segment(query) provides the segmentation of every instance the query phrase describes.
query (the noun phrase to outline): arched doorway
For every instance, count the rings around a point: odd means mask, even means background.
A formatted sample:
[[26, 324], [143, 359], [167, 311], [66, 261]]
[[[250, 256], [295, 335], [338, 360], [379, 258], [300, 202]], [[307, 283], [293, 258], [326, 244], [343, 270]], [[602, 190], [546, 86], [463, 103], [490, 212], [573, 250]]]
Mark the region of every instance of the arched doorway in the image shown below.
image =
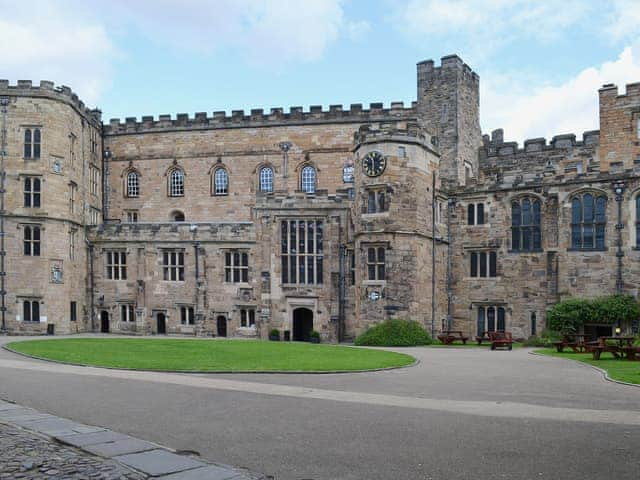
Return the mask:
[[156, 314], [157, 328], [157, 333], [160, 334], [166, 334], [166, 316], [165, 314], [160, 312]]
[[294, 309], [293, 313], [293, 341], [310, 341], [310, 335], [313, 329], [313, 311], [307, 308], [302, 307]]
[[220, 337], [227, 337], [227, 320], [225, 316], [221, 315], [217, 317], [217, 335]]
[[109, 333], [109, 328], [110, 330], [109, 323], [109, 313], [106, 311], [101, 311], [100, 317], [101, 323], [100, 333]]

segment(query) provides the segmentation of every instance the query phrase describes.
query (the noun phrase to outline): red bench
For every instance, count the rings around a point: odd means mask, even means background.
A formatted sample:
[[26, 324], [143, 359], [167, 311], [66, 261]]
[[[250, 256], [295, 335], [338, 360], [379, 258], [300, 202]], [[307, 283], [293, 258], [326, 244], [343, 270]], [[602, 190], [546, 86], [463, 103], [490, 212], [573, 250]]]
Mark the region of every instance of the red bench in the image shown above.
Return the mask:
[[495, 350], [499, 348], [505, 348], [508, 350], [512, 350], [513, 339], [511, 332], [494, 331], [492, 332], [488, 332], [488, 335], [491, 342], [491, 350]]
[[457, 340], [462, 341], [462, 343], [466, 345], [468, 337], [464, 336], [462, 331], [445, 330], [439, 335], [437, 337], [442, 343], [446, 345], [450, 345]]

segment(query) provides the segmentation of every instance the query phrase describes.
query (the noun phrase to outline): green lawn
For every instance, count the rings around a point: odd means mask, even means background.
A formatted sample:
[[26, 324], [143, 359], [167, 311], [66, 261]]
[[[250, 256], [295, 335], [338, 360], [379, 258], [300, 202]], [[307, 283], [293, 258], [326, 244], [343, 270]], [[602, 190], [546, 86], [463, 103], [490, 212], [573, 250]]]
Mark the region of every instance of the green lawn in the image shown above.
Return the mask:
[[185, 339], [78, 338], [74, 339], [30, 340], [9, 343], [8, 347], [18, 352], [48, 359], [87, 365], [148, 370], [197, 371], [203, 372], [212, 371], [238, 372], [247, 371], [343, 371], [364, 370], [411, 365], [415, 359], [408, 355], [388, 351], [339, 346], [302, 343], [233, 340]]
[[631, 361], [624, 359], [616, 359], [609, 353], [603, 353], [600, 360], [593, 360], [591, 353], [559, 353], [554, 349], [548, 348], [546, 349], [535, 350], [535, 352], [550, 356], [576, 360], [580, 361], [584, 363], [598, 367], [606, 371], [610, 378], [617, 380], [635, 384], [640, 384], [640, 362], [636, 361]]

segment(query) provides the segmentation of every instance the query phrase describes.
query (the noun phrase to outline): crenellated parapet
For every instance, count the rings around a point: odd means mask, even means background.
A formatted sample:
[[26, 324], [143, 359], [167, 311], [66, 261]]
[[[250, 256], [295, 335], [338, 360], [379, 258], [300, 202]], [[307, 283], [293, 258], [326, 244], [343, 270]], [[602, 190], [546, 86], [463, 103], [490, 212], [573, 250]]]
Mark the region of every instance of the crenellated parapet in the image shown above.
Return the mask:
[[383, 103], [371, 103], [368, 108], [364, 108], [362, 104], [351, 104], [347, 110], [341, 105], [330, 105], [327, 110], [320, 106], [311, 106], [306, 111], [300, 106], [290, 107], [288, 113], [282, 108], [271, 108], [268, 113], [261, 109], [252, 109], [248, 113], [243, 110], [233, 110], [230, 115], [224, 111], [213, 112], [211, 117], [205, 112], [199, 112], [191, 116], [186, 113], [180, 113], [174, 116], [168, 115], [160, 115], [156, 118], [152, 116], [142, 116], [139, 121], [136, 117], [127, 117], [123, 123], [120, 119], [111, 119], [105, 130], [105, 135], [116, 135], [132, 133], [158, 132], [176, 130], [209, 129], [285, 126], [289, 125], [335, 123], [357, 123], [416, 119], [416, 102], [406, 107], [403, 102], [392, 102], [388, 107], [384, 107]]
[[481, 157], [507, 157], [513, 155], [524, 154], [549, 153], [547, 152], [566, 154], [567, 150], [578, 149], [597, 146], [599, 142], [599, 130], [583, 132], [582, 140], [577, 140], [575, 134], [568, 134], [556, 135], [548, 143], [544, 137], [525, 140], [521, 148], [517, 142], [505, 142], [503, 138], [503, 129], [498, 129], [493, 131], [491, 137], [488, 135], [483, 135], [483, 145], [480, 151]]
[[0, 96], [6, 96], [10, 97], [15, 96], [26, 97], [47, 98], [65, 103], [69, 105], [73, 108], [88, 121], [98, 128], [100, 125], [102, 112], [98, 109], [90, 109], [84, 103], [68, 86], [55, 86], [54, 82], [46, 80], [41, 80], [39, 85], [35, 85], [31, 80], [18, 80], [16, 84], [12, 85], [5, 79], [0, 79]]
[[438, 138], [428, 132], [416, 122], [389, 122], [379, 124], [376, 128], [369, 125], [362, 125], [354, 134], [354, 145], [358, 146], [370, 143], [384, 143], [388, 142], [399, 143], [411, 143], [420, 145], [437, 154]]

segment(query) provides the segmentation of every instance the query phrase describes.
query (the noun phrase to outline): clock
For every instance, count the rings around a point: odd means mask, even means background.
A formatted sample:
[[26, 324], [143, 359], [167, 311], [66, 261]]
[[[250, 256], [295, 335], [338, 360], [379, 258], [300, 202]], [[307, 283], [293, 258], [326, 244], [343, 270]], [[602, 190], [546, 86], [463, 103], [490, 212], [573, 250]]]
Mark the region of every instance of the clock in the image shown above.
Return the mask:
[[371, 151], [364, 156], [362, 160], [362, 167], [365, 174], [370, 177], [375, 177], [381, 175], [384, 171], [386, 167], [386, 157], [381, 153], [377, 151]]

